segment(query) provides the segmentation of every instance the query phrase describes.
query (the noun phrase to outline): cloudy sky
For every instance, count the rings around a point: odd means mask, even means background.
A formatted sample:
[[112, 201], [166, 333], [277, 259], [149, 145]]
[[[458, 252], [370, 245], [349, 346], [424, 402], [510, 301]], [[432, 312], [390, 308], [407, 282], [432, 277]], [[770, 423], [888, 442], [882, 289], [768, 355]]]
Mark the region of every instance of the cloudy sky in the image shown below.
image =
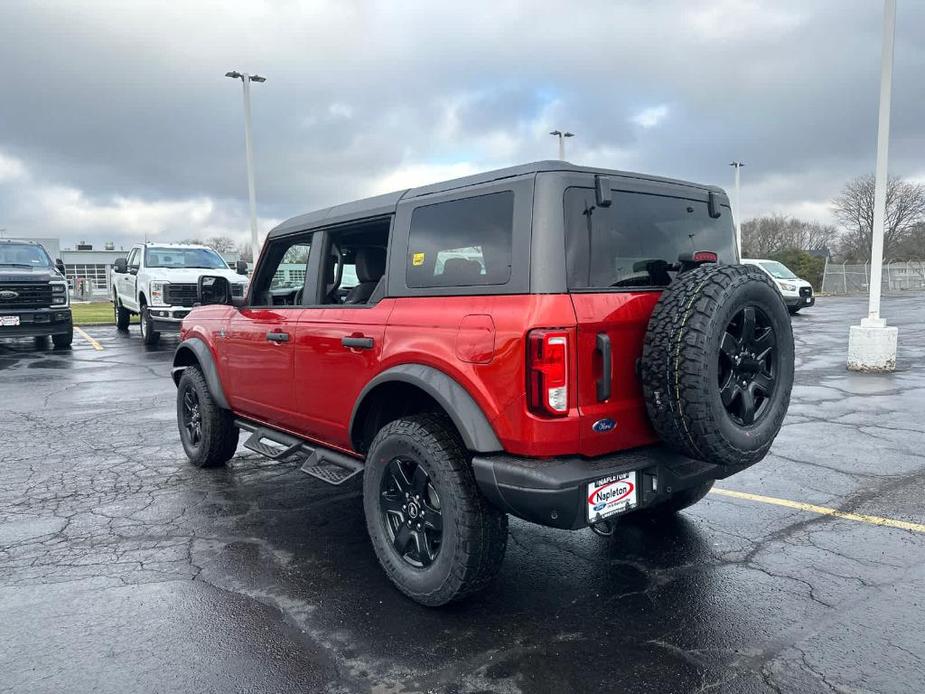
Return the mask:
[[[262, 232], [288, 216], [350, 199], [493, 168], [557, 156], [553, 128], [573, 130], [566, 157], [572, 162], [673, 176], [732, 187], [731, 159], [743, 159], [742, 217], [778, 211], [830, 222], [829, 201], [847, 179], [873, 170], [883, 9], [880, 0], [646, 1], [519, 2], [470, 0], [464, 3], [278, 0], [153, 2], [126, 0], [64, 2], [7, 0], [0, 4], [0, 227], [9, 235], [58, 236], [66, 246], [80, 240], [126, 245], [145, 237], [165, 240], [226, 234], [247, 239], [248, 222], [240, 84], [223, 77], [229, 68], [258, 72], [269, 80], [253, 88], [258, 208]], [[925, 3], [899, 0], [890, 171], [925, 181]]]

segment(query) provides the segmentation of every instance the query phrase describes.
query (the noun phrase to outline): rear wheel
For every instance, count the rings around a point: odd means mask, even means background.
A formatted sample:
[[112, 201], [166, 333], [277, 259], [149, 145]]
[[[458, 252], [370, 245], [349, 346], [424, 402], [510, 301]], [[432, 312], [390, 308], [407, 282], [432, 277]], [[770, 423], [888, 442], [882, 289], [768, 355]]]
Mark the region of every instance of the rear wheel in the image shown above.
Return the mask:
[[368, 530], [376, 555], [389, 578], [402, 592], [423, 605], [438, 606], [463, 598], [486, 587], [498, 573], [505, 553], [507, 540], [507, 516], [489, 504], [477, 489], [468, 459], [456, 433], [446, 419], [431, 413], [392, 421], [380, 430], [371, 445], [364, 474], [364, 507]]
[[799, 312], [801, 307], [788, 307], [788, 310], [791, 315], [795, 315]]
[[221, 466], [233, 457], [237, 447], [239, 436], [239, 431], [230, 412], [218, 406], [212, 397], [204, 377], [198, 366], [189, 366], [183, 372], [178, 385], [177, 396], [177, 420], [183, 448], [192, 464], [198, 467], [212, 467]]
[[114, 312], [114, 317], [117, 329], [121, 331], [128, 330], [131, 318], [131, 312], [122, 306], [117, 296], [113, 296]]
[[657, 433], [667, 445], [686, 456], [716, 464], [735, 465], [756, 463], [766, 455], [780, 428], [788, 407], [792, 385], [794, 349], [790, 320], [781, 297], [774, 284], [760, 269], [741, 265], [706, 265], [681, 275], [663, 292], [652, 314], [644, 344], [641, 373], [648, 414]]
[[154, 330], [152, 319], [147, 305], [142, 305], [141, 309], [139, 322], [141, 334], [144, 344], [149, 345], [156, 345], [160, 337], [160, 333]]

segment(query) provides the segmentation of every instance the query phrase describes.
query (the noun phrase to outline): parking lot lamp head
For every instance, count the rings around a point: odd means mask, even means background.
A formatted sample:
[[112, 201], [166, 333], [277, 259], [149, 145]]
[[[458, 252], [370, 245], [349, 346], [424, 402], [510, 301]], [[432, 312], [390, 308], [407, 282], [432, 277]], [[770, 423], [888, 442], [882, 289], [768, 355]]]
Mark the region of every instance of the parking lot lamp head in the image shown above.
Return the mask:
[[564, 132], [557, 129], [549, 132], [549, 134], [558, 137], [558, 159], [564, 161], [565, 159], [564, 137], [565, 138], [575, 137], [573, 133], [566, 131]]

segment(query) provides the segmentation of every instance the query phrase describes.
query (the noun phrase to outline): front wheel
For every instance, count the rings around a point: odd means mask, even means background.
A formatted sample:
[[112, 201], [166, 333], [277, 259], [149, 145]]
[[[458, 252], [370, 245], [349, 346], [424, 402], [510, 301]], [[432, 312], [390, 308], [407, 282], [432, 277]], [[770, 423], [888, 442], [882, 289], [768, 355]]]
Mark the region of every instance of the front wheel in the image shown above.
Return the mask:
[[507, 516], [489, 504], [478, 490], [464, 448], [448, 420], [432, 413], [394, 420], [380, 430], [371, 445], [364, 474], [364, 507], [368, 531], [376, 554], [389, 579], [405, 594], [424, 606], [439, 606], [465, 597], [486, 587], [497, 575], [505, 553], [507, 540]]
[[145, 345], [156, 345], [160, 337], [160, 333], [154, 330], [153, 323], [148, 307], [142, 304], [139, 323], [142, 338]]
[[73, 341], [73, 329], [72, 329], [66, 333], [52, 335], [52, 340], [55, 348], [67, 348], [71, 346]]
[[230, 412], [218, 406], [210, 392], [204, 376], [197, 366], [189, 366], [183, 372], [178, 385], [177, 396], [177, 418], [181, 442], [189, 460], [197, 467], [216, 467], [225, 464], [235, 453], [239, 437], [239, 431]]

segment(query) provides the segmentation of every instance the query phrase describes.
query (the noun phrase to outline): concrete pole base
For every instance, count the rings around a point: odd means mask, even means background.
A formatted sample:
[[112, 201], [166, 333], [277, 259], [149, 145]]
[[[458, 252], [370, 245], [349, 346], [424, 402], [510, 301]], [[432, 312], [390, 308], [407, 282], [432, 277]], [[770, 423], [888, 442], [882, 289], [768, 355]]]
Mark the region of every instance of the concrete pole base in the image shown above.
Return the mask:
[[848, 358], [847, 366], [849, 370], [865, 372], [891, 372], [895, 370], [897, 350], [898, 327], [887, 327], [885, 319], [876, 319], [866, 318], [861, 320], [861, 326], [851, 326], [849, 331]]

